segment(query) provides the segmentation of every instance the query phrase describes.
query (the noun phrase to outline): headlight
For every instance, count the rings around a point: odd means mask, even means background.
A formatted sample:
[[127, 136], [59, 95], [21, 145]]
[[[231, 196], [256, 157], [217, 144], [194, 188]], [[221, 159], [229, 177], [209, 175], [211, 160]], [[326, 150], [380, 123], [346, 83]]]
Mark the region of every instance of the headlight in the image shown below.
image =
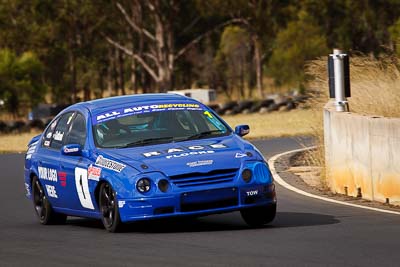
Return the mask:
[[137, 190], [141, 193], [146, 193], [150, 191], [151, 187], [151, 182], [149, 178], [142, 178], [138, 180], [136, 186]]
[[256, 178], [258, 182], [263, 183], [271, 183], [272, 181], [272, 176], [267, 164], [263, 163], [257, 163], [254, 167], [253, 171]]
[[247, 169], [243, 170], [242, 174], [242, 178], [246, 183], [250, 182], [250, 181], [252, 177], [252, 173], [250, 169]]

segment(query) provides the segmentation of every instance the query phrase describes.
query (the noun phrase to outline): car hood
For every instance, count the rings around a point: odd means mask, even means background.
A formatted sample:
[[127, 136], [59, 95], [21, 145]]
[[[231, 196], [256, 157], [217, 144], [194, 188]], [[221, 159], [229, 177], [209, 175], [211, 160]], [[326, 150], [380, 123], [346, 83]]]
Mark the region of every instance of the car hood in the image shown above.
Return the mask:
[[120, 149], [103, 150], [104, 154], [108, 155], [142, 172], [147, 172], [158, 171], [170, 176], [193, 172], [207, 172], [217, 169], [227, 169], [240, 168], [242, 161], [247, 160], [260, 160], [258, 155], [251, 144], [234, 135], [223, 138], [217, 138], [162, 144], [140, 147]]

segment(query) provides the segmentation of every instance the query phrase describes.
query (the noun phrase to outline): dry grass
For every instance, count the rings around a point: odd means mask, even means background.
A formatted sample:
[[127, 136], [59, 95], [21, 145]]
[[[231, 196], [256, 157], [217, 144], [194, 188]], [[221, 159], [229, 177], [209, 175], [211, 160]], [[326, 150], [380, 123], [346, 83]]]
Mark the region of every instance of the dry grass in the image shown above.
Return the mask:
[[[260, 138], [266, 138], [288, 136], [305, 135], [309, 135], [314, 132], [313, 127], [319, 120], [312, 110], [308, 109], [306, 110], [298, 109], [287, 112], [275, 112], [263, 114], [241, 114], [229, 116], [223, 116], [223, 118], [233, 129], [236, 125], [243, 124], [248, 124], [250, 127], [250, 134], [245, 137], [251, 139]], [[320, 116], [322, 118], [322, 110]]]
[[[400, 63], [397, 58], [388, 56], [377, 59], [365, 56], [353, 56], [350, 60], [351, 97], [348, 99], [349, 103], [350, 111], [356, 113], [389, 117], [400, 117], [400, 73], [399, 69]], [[328, 83], [327, 78], [326, 58], [323, 58], [310, 62], [307, 67], [307, 73], [315, 79], [310, 83], [313, 88], [320, 92], [319, 105], [320, 106], [327, 102]]]
[[29, 133], [15, 134], [10, 134], [0, 135], [0, 153], [13, 152], [25, 152], [27, 149], [27, 145], [30, 140], [39, 133], [37, 132], [33, 132]]

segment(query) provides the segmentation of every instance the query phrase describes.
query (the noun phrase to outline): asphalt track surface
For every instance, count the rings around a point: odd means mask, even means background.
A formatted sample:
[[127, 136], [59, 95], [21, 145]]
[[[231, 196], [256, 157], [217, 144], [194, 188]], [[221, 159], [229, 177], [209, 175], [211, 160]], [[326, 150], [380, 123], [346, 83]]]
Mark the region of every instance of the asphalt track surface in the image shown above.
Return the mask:
[[[323, 202], [302, 196], [278, 186], [278, 211], [276, 219], [269, 225], [263, 228], [251, 229], [242, 220], [238, 212], [204, 217], [193, 220], [158, 221], [134, 224], [124, 233], [112, 234], [105, 231], [99, 221], [70, 217], [64, 226], [43, 226], [38, 223], [31, 202], [24, 197], [23, 170], [23, 154], [0, 155], [1, 184], [0, 191], [1, 218], [0, 223], [0, 266], [188, 266], [400, 266], [400, 216], [385, 214]], [[275, 154], [300, 147], [310, 143], [310, 139], [299, 140], [288, 138], [254, 141], [257, 146], [268, 158]]]

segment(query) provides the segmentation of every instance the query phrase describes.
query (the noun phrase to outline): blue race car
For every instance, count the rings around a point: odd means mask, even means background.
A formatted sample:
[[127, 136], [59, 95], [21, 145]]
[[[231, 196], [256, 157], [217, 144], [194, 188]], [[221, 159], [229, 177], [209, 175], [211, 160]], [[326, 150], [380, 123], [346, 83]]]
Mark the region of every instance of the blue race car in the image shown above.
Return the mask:
[[37, 216], [42, 224], [56, 224], [65, 223], [67, 216], [91, 217], [101, 219], [106, 229], [112, 232], [118, 231], [124, 223], [136, 221], [177, 216], [198, 216], [235, 211], [240, 211], [245, 222], [252, 226], [260, 226], [272, 221], [276, 213], [276, 202], [275, 188], [270, 170], [262, 155], [253, 145], [241, 138], [249, 132], [249, 128], [246, 124], [237, 126], [234, 131], [208, 107], [190, 98], [172, 94], [145, 94], [101, 99], [74, 104], [61, 112], [52, 120], [42, 134], [35, 137], [29, 143], [25, 161], [25, 184], [27, 197], [32, 200]]

